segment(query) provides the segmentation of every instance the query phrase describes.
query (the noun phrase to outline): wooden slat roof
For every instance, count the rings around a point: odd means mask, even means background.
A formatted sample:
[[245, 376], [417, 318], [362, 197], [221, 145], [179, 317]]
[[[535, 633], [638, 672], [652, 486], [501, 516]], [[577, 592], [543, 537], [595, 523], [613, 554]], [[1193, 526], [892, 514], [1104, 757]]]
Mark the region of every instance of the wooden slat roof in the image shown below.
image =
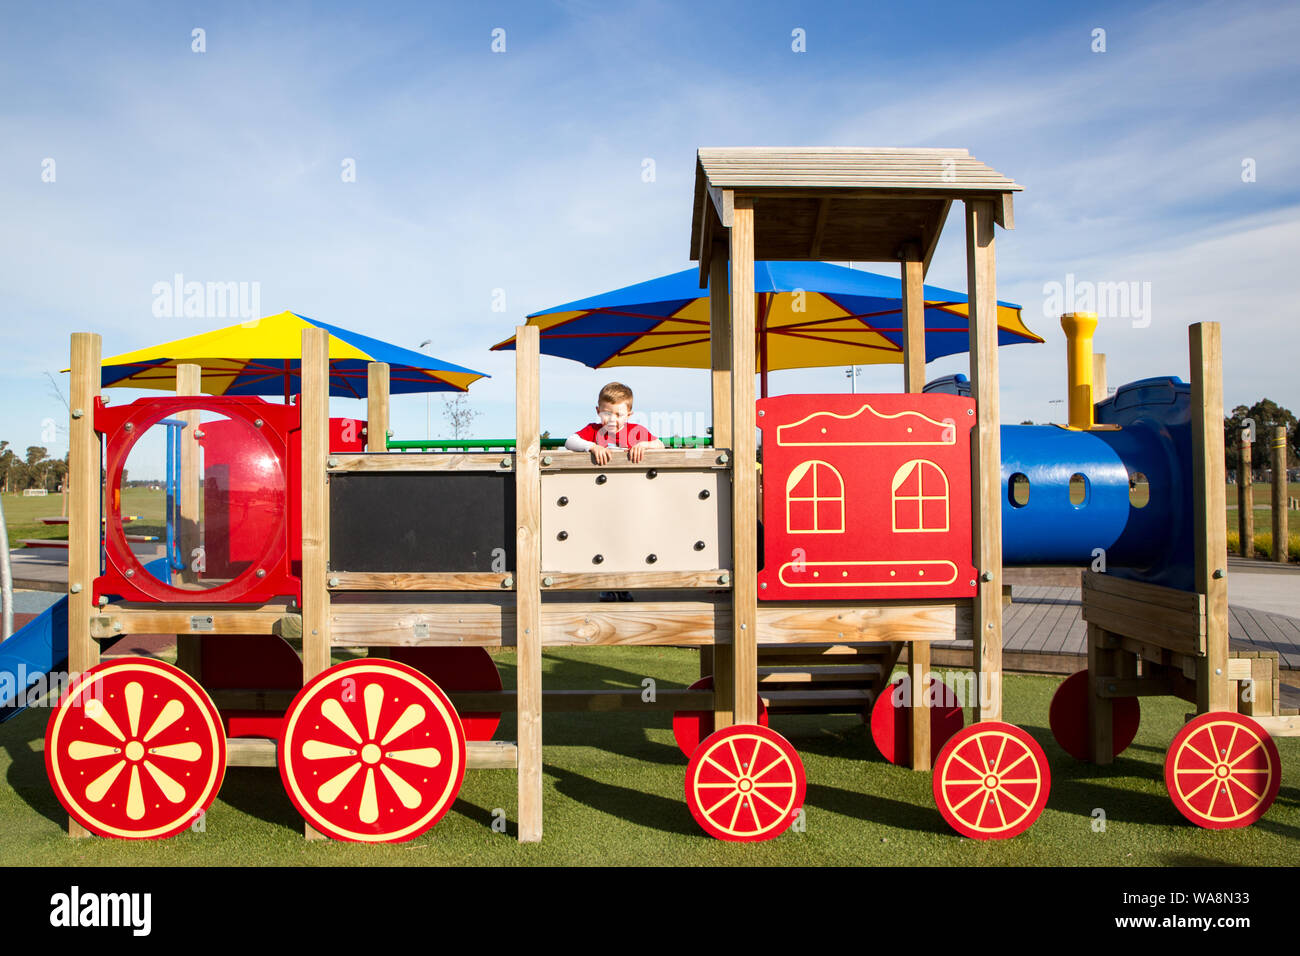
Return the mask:
[[692, 231], [692, 259], [704, 259], [717, 227], [729, 225], [731, 197], [747, 196], [755, 201], [755, 257], [759, 259], [803, 259], [884, 261], [921, 256], [927, 263], [952, 201], [979, 197], [995, 199], [998, 222], [1011, 227], [1010, 195], [1023, 187], [960, 149], [903, 149], [868, 147], [744, 147], [698, 149]]

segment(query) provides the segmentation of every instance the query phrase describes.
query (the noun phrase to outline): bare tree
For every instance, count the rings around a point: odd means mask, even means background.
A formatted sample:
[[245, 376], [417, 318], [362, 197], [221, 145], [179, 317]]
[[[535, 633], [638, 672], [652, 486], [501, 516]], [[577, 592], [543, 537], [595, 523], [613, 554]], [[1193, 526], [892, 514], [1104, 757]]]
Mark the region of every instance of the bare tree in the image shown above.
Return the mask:
[[465, 393], [459, 393], [453, 398], [444, 398], [443, 417], [451, 431], [453, 439], [458, 440], [468, 436], [472, 423], [481, 413], [477, 410], [470, 407]]

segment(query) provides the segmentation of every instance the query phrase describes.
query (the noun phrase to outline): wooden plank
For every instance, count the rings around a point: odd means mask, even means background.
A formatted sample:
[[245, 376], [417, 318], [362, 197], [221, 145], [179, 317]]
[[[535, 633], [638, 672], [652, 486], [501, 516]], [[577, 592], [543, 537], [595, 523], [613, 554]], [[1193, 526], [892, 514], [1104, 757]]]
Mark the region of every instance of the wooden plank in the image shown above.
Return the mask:
[[238, 767], [277, 767], [277, 741], [265, 738], [227, 738], [226, 744], [227, 766]]
[[758, 606], [756, 617], [759, 643], [784, 644], [901, 641], [961, 640], [971, 638], [972, 613], [969, 601], [898, 605], [882, 602], [864, 606], [829, 602], [766, 602]]
[[539, 330], [534, 326], [516, 327], [516, 583], [517, 705], [519, 763], [518, 770], [518, 839], [520, 843], [539, 842], [543, 832], [542, 797], [542, 762], [541, 601], [540, 597], [541, 521], [539, 350]]
[[[1114, 727], [1113, 700], [1098, 695], [1095, 683], [1089, 688], [1088, 701], [1089, 757], [1093, 763], [1104, 766], [1114, 762]], [[1089, 622], [1087, 637], [1088, 671], [1093, 675], [1109, 674], [1114, 660], [1114, 651], [1105, 647], [1103, 628]]]
[[[177, 530], [178, 547], [184, 568], [180, 573], [181, 582], [192, 586], [197, 584], [197, 576], [194, 570], [195, 553], [200, 547], [200, 485], [199, 462], [200, 450], [196, 435], [200, 425], [200, 412], [194, 410], [179, 413], [175, 417], [187, 423], [178, 436], [180, 444], [180, 473], [178, 477], [179, 523]], [[202, 683], [200, 639], [178, 633], [176, 662], [178, 667]], [[176, 365], [176, 395], [181, 396], [197, 396], [201, 394], [202, 366], [189, 363]]]
[[[712, 706], [713, 692], [709, 690], [656, 689], [653, 699], [646, 699], [644, 689], [605, 688], [593, 690], [545, 690], [542, 695], [542, 712], [653, 712], [691, 710], [707, 710]], [[488, 692], [448, 692], [448, 696], [459, 713], [502, 711], [517, 705], [517, 692], [509, 690]]]
[[824, 665], [795, 668], [788, 666], [759, 666], [758, 673], [760, 687], [791, 684], [806, 685], [828, 685], [872, 682], [883, 676], [883, 669], [879, 664], [871, 665]]
[[491, 769], [515, 769], [518, 765], [518, 749], [516, 744], [504, 741], [487, 740], [489, 741], [468, 741], [466, 749], [466, 769], [484, 770]]
[[596, 465], [588, 454], [563, 451], [548, 452], [542, 459], [542, 471], [546, 473], [565, 472], [589, 472], [594, 474], [614, 470], [645, 471], [649, 469], [666, 470], [689, 470], [698, 471], [702, 469], [725, 470], [729, 469], [729, 456], [723, 447], [668, 449], [646, 451], [641, 462], [633, 462], [625, 456], [616, 455], [605, 465]]
[[[892, 652], [885, 645], [875, 644], [869, 645], [838, 643], [770, 644], [760, 643], [758, 654], [760, 665], [769, 664], [777, 665], [834, 664], [855, 660], [880, 660]], [[896, 657], [897, 647], [891, 656]]]
[[1098, 603], [1085, 603], [1083, 613], [1086, 623], [1098, 625], [1108, 631], [1161, 647], [1180, 654], [1198, 656], [1203, 654], [1204, 638], [1188, 631], [1178, 631], [1135, 618]]
[[[99, 662], [99, 648], [92, 638], [88, 624], [93, 611], [93, 583], [99, 573], [101, 523], [104, 519], [100, 511], [101, 447], [99, 436], [94, 430], [95, 401], [100, 392], [101, 338], [93, 333], [73, 333], [70, 340], [71, 377], [69, 385], [71, 413], [69, 424], [69, 537], [67, 592], [68, 596], [68, 639], [69, 669], [74, 673], [83, 673]], [[88, 837], [91, 833], [69, 816], [67, 833], [74, 838]]]
[[1247, 432], [1243, 429], [1240, 439], [1239, 449], [1238, 488], [1239, 547], [1239, 552], [1243, 557], [1254, 558], [1254, 513], [1252, 443], [1247, 437]]
[[[1092, 378], [1092, 397], [1094, 404], [1105, 400], [1108, 396], [1108, 388], [1106, 368], [1106, 355], [1102, 353], [1094, 353], [1093, 357]], [[1095, 411], [1093, 417], [1095, 422]]]
[[908, 668], [911, 702], [910, 715], [911, 731], [910, 738], [911, 748], [909, 765], [913, 770], [924, 771], [931, 769], [931, 709], [928, 705], [929, 684], [928, 677], [931, 669], [930, 644], [925, 641], [916, 641], [909, 645], [908, 652], [909, 657]]
[[430, 572], [412, 573], [390, 572], [352, 572], [331, 570], [327, 582], [330, 589], [336, 591], [448, 591], [481, 590], [500, 591], [513, 589], [513, 576], [505, 573], [479, 572]]
[[382, 453], [387, 451], [390, 413], [390, 367], [388, 363], [370, 362], [367, 366], [367, 405], [366, 450], [371, 453]]
[[544, 572], [543, 587], [548, 590], [626, 590], [649, 589], [703, 589], [718, 590], [730, 588], [730, 571], [722, 569], [703, 571], [612, 572], [608, 573]]
[[924, 266], [921, 261], [905, 261], [901, 263], [902, 277], [903, 355], [904, 391], [908, 393], [922, 393], [925, 383], [925, 367], [926, 363], [923, 274]]
[[734, 696], [733, 716], [736, 724], [751, 724], [757, 722], [757, 555], [753, 521], [757, 512], [756, 463], [756, 414], [754, 388], [756, 302], [754, 288], [754, 205], [751, 199], [737, 197], [734, 201], [730, 239], [731, 367], [733, 371], [731, 396], [734, 457], [732, 507], [733, 560], [732, 687], [714, 686], [721, 697], [719, 712], [725, 712], [728, 692]]
[[1273, 737], [1293, 737], [1300, 736], [1300, 716], [1296, 715], [1281, 716], [1267, 715], [1257, 715], [1252, 718], [1266, 731]]
[[328, 456], [328, 472], [417, 472], [440, 471], [480, 471], [509, 472], [513, 466], [514, 456], [509, 453], [404, 453], [395, 452], [382, 454], [362, 453], [338, 453]]
[[1156, 696], [1167, 696], [1172, 693], [1167, 676], [1163, 674], [1138, 678], [1132, 677], [1099, 676], [1094, 679], [1093, 693], [1100, 699], [1115, 699], [1129, 697]]
[[1094, 591], [1083, 592], [1083, 604], [1085, 617], [1091, 608], [1101, 608], [1152, 624], [1172, 632], [1201, 638], [1206, 632], [1206, 615], [1184, 610], [1176, 610], [1113, 594]]
[[[970, 380], [976, 404], [976, 424], [972, 442], [972, 546], [979, 578], [978, 590], [974, 602], [974, 658], [980, 696], [977, 716], [982, 720], [1001, 720], [1002, 711], [1001, 680], [1003, 639], [1001, 594], [1002, 588], [999, 394], [997, 343], [996, 260], [992, 201], [965, 200], [969, 313]], [[984, 688], [991, 690], [988, 699], [983, 699]]]
[[[329, 452], [329, 374], [328, 335], [324, 329], [312, 327], [301, 330], [301, 379], [300, 409], [301, 417], [301, 528], [303, 644], [302, 655], [304, 683], [330, 667], [330, 598], [327, 586], [327, 571], [329, 559], [329, 519], [326, 462]], [[326, 838], [308, 824], [304, 824], [306, 839], [313, 840]]]
[[1081, 578], [1081, 590], [1114, 595], [1153, 605], [1200, 614], [1205, 612], [1206, 604], [1203, 594], [1115, 577], [1111, 575], [1085, 570]]
[[1201, 322], [1189, 327], [1191, 397], [1194, 567], [1196, 592], [1205, 595], [1206, 623], [1204, 657], [1197, 665], [1197, 708], [1200, 713], [1232, 709], [1233, 689], [1226, 676], [1229, 647], [1228, 620], [1226, 489], [1224, 444], [1221, 333], [1219, 323]]
[[283, 618], [290, 613], [289, 605], [279, 603], [260, 605], [172, 605], [123, 602], [107, 605], [92, 612], [90, 619], [91, 635], [99, 640], [132, 634], [223, 635], [264, 635], [281, 633]]
[[253, 688], [213, 688], [206, 691], [219, 710], [247, 710], [284, 713], [291, 704], [297, 691]]
[[787, 711], [792, 708], [815, 710], [824, 712], [863, 711], [875, 701], [875, 692], [865, 689], [842, 689], [838, 690], [763, 691], [761, 695], [766, 707], [777, 712]]

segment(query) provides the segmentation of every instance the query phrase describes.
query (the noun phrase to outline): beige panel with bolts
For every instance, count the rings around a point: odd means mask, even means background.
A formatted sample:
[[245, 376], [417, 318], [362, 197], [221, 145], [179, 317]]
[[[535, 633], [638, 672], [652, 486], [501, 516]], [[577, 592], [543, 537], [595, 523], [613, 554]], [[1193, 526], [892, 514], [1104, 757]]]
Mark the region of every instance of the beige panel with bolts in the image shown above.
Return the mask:
[[731, 567], [731, 533], [728, 509], [728, 474], [712, 470], [688, 471], [643, 470], [542, 474], [542, 567], [544, 572], [700, 571]]

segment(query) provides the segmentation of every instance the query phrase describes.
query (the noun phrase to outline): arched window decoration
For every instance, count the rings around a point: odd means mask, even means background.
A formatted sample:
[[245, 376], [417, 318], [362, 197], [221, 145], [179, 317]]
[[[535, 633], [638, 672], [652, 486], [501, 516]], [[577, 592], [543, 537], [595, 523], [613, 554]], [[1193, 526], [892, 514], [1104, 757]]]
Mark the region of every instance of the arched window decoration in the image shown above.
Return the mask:
[[903, 464], [895, 473], [891, 487], [893, 515], [893, 531], [898, 532], [945, 532], [949, 530], [949, 486], [945, 473], [933, 462], [917, 459]]
[[801, 463], [792, 470], [786, 484], [787, 531], [791, 533], [843, 533], [845, 527], [844, 514], [844, 486], [842, 477], [832, 464], [819, 460], [809, 460]]

